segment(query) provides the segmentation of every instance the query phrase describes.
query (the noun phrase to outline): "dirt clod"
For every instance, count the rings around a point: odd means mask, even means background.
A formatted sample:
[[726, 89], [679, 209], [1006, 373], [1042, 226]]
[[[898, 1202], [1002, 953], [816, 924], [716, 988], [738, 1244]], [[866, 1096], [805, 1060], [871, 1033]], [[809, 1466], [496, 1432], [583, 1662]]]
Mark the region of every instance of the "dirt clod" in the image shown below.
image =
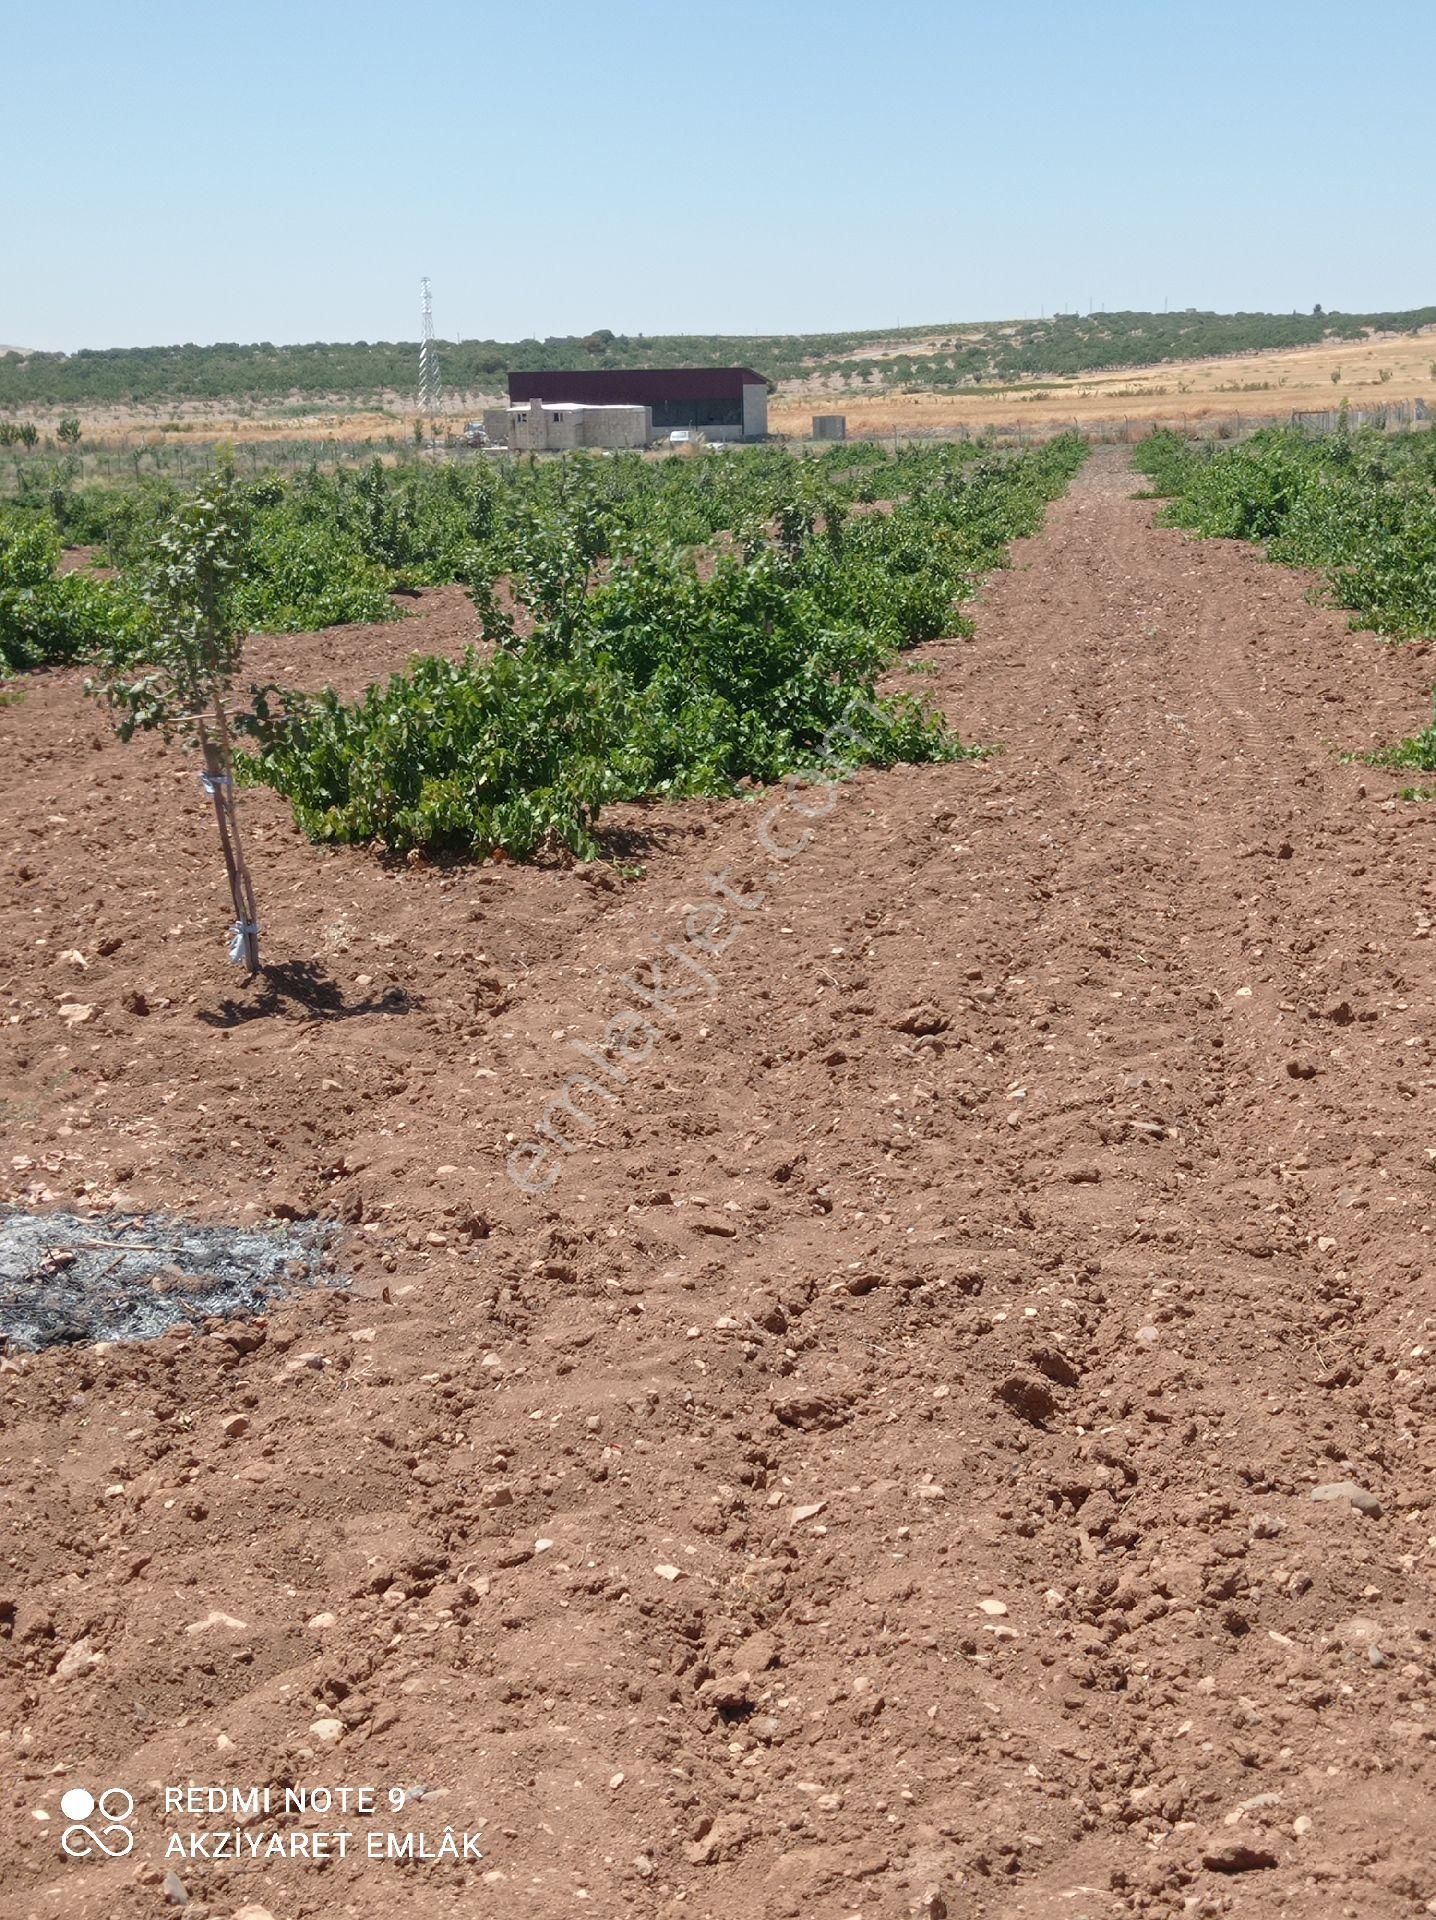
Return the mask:
[[1309, 1497], [1313, 1502], [1345, 1504], [1372, 1518], [1381, 1518], [1383, 1508], [1379, 1498], [1352, 1479], [1319, 1484], [1311, 1489]]
[[1025, 1372], [1014, 1372], [1006, 1377], [997, 1388], [997, 1397], [1025, 1420], [1039, 1426], [1048, 1421], [1056, 1410], [1056, 1400], [1048, 1385], [1041, 1379]]
[[1203, 1853], [1202, 1863], [1208, 1870], [1225, 1874], [1234, 1874], [1275, 1868], [1278, 1864], [1278, 1856], [1270, 1850], [1244, 1842], [1228, 1842]]

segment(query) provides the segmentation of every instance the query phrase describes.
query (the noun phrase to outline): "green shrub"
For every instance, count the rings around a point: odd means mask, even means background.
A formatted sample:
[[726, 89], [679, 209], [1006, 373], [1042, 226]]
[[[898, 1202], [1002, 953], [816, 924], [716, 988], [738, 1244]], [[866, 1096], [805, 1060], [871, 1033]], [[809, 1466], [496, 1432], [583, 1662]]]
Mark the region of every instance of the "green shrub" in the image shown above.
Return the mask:
[[768, 783], [833, 758], [827, 743], [856, 699], [867, 715], [862, 741], [846, 744], [836, 758], [842, 766], [958, 758], [963, 750], [941, 721], [910, 697], [877, 699], [875, 678], [892, 656], [884, 637], [855, 623], [831, 621], [811, 594], [786, 579], [782, 563], [770, 552], [749, 563], [725, 557], [708, 578], [671, 551], [624, 564], [590, 597], [587, 632], [633, 688], [632, 726], [618, 758], [625, 794], [723, 794], [745, 779]]
[[1163, 496], [1171, 496], [1181, 492], [1199, 458], [1197, 449], [1180, 435], [1167, 429], [1157, 429], [1137, 445], [1132, 456], [1132, 466], [1152, 479], [1154, 492]]
[[[603, 805], [620, 798], [727, 794], [742, 784], [872, 765], [958, 759], [970, 750], [914, 695], [878, 696], [875, 682], [900, 647], [956, 630], [958, 604], [1017, 534], [1031, 533], [1086, 451], [1071, 438], [1021, 457], [952, 446], [804, 461], [772, 449], [706, 461], [569, 458], [439, 498], [426, 475], [399, 489], [376, 467], [356, 482], [310, 478], [284, 502], [283, 541], [293, 544], [296, 525], [324, 544], [363, 543], [371, 567], [435, 563], [443, 540], [464, 557], [492, 659], [421, 660], [359, 700], [286, 694], [281, 711], [259, 708], [247, 774], [286, 795], [303, 830], [318, 839], [377, 841], [392, 852], [594, 852], [593, 825]], [[501, 576], [528, 617], [523, 638], [495, 590]], [[895, 502], [892, 512], [850, 512], [858, 492]]]
[[128, 590], [81, 572], [59, 573], [60, 541], [52, 525], [42, 520], [11, 516], [0, 519], [0, 673], [7, 674], [34, 667], [64, 664], [93, 655], [119, 641], [133, 644], [146, 627], [145, 610]]
[[309, 631], [345, 623], [383, 621], [398, 616], [389, 596], [391, 575], [365, 554], [357, 542], [327, 528], [304, 525], [275, 512], [260, 512], [251, 537], [250, 564], [237, 596], [237, 615], [251, 631], [282, 632]]
[[1369, 431], [1317, 439], [1294, 429], [1270, 429], [1240, 445], [1213, 451], [1204, 459], [1170, 444], [1176, 436], [1154, 435], [1139, 452], [1138, 462], [1172, 498], [1164, 520], [1202, 535], [1264, 541], [1272, 561], [1322, 570], [1339, 604], [1354, 611], [1361, 624], [1398, 637], [1436, 632], [1436, 444], [1429, 432], [1389, 437]]
[[348, 705], [329, 689], [317, 696], [285, 695], [285, 713], [275, 717], [264, 704], [248, 730], [256, 739], [255, 752], [241, 760], [242, 777], [271, 785], [290, 799], [297, 825], [314, 840], [376, 842], [393, 854], [416, 848], [480, 856], [500, 847], [517, 859], [563, 847], [583, 856], [597, 851], [590, 830], [601, 805], [620, 789], [612, 759], [626, 729], [626, 692], [612, 668], [586, 658], [568, 661], [501, 651], [490, 661], [424, 658]]
[[1427, 772], [1436, 772], [1436, 702], [1433, 702], [1433, 723], [1421, 732], [1389, 748], [1383, 749], [1368, 756], [1368, 764], [1395, 769], [1409, 769]]

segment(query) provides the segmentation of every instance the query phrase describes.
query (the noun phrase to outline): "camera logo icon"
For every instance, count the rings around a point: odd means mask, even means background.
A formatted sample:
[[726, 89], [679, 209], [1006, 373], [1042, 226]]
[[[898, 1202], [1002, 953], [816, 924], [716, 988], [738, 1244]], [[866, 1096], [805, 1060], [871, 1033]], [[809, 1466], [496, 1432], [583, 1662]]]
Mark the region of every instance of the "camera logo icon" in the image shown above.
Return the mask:
[[69, 1823], [61, 1835], [61, 1850], [72, 1859], [88, 1859], [101, 1855], [111, 1858], [122, 1858], [130, 1853], [135, 1842], [130, 1825], [134, 1810], [134, 1797], [124, 1788], [104, 1789], [97, 1797], [86, 1788], [76, 1787], [66, 1791], [60, 1800], [61, 1812]]

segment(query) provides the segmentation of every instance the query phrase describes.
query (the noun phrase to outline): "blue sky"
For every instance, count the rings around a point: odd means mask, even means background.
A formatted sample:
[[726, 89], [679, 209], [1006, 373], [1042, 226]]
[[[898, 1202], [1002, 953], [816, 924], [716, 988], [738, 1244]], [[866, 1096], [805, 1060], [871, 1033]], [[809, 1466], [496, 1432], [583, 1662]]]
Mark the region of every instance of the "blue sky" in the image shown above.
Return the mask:
[[1383, 0], [1360, 10], [1331, 4], [1022, 0], [705, 2], [527, 0], [523, 7], [435, 0], [408, 9], [359, 1], [72, 0], [60, 10], [0, 0], [0, 171], [5, 205], [0, 263], [0, 343], [68, 348], [177, 341], [415, 338], [419, 274], [432, 276], [439, 335], [507, 337], [589, 331], [805, 331], [1033, 314], [1058, 307], [1391, 308], [1436, 302], [1428, 83], [1436, 56], [1436, 7]]

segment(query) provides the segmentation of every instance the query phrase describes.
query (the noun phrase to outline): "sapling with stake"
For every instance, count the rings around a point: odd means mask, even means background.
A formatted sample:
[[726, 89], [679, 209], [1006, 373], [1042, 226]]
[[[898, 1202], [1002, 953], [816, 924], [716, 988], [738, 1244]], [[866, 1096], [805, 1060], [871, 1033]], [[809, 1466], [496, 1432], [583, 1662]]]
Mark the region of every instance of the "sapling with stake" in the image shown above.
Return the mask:
[[157, 730], [167, 739], [179, 737], [197, 744], [203, 758], [202, 783], [213, 802], [234, 908], [229, 958], [252, 975], [260, 970], [257, 905], [241, 842], [235, 798], [230, 720], [231, 688], [242, 657], [243, 630], [235, 611], [235, 592], [243, 579], [253, 503], [226, 466], [181, 504], [157, 542], [143, 591], [153, 621], [141, 647], [112, 657], [88, 687], [112, 708], [119, 738], [128, 742], [138, 730]]

